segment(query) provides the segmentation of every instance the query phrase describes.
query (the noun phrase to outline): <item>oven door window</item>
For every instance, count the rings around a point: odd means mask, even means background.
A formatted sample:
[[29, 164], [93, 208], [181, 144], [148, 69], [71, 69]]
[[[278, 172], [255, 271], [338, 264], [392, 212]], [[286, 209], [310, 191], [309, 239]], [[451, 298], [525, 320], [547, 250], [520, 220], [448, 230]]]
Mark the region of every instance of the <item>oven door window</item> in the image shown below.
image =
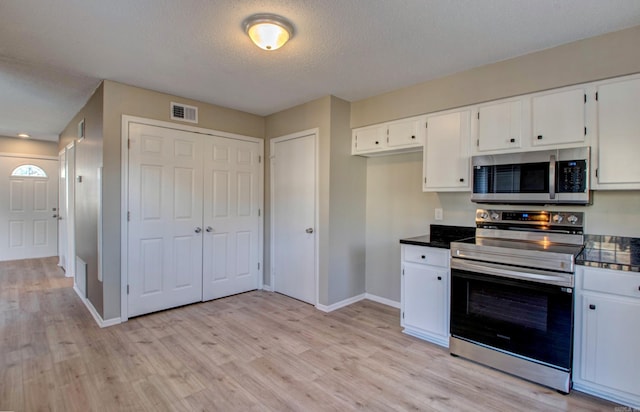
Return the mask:
[[454, 269], [452, 273], [451, 312], [451, 335], [510, 352], [568, 370], [571, 366], [572, 322], [573, 295], [565, 288], [468, 272]]

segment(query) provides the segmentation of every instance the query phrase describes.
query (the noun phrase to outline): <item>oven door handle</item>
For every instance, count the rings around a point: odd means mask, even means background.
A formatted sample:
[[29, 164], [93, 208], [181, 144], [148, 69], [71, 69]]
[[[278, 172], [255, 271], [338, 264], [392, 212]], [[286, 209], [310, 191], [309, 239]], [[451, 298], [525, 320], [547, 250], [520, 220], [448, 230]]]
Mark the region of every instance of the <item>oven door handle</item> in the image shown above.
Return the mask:
[[561, 272], [556, 275], [550, 275], [541, 271], [533, 269], [529, 269], [525, 272], [517, 270], [513, 267], [490, 263], [479, 263], [462, 259], [451, 258], [451, 269], [456, 269], [483, 274], [491, 275], [540, 283], [560, 286], [574, 288], [574, 275]]

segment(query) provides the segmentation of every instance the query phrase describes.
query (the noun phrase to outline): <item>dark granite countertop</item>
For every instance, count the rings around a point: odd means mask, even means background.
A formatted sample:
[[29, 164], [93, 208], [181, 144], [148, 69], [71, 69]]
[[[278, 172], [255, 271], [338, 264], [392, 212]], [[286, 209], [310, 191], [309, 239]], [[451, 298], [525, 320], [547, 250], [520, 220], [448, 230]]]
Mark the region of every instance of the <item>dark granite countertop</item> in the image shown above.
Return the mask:
[[452, 241], [460, 240], [466, 238], [475, 236], [475, 227], [474, 227], [439, 225], [432, 225], [430, 227], [430, 234], [415, 237], [400, 239], [400, 244], [408, 244], [422, 246], [441, 248], [449, 249]]
[[625, 271], [640, 272], [640, 238], [603, 235], [585, 235], [585, 246], [583, 250], [576, 260], [576, 263], [580, 265]]

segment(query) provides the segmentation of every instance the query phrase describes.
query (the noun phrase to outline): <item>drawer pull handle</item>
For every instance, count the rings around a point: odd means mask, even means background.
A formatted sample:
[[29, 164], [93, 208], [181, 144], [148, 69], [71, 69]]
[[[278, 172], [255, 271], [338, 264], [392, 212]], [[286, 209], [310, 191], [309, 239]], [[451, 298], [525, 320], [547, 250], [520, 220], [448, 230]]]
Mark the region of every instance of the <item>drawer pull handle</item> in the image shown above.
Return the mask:
[[437, 277], [438, 280], [442, 280], [442, 277], [440, 276]]
[[425, 255], [421, 255], [421, 259], [425, 259], [427, 257]]
[[596, 305], [594, 304], [590, 304], [589, 307], [590, 310], [594, 310], [596, 309]]

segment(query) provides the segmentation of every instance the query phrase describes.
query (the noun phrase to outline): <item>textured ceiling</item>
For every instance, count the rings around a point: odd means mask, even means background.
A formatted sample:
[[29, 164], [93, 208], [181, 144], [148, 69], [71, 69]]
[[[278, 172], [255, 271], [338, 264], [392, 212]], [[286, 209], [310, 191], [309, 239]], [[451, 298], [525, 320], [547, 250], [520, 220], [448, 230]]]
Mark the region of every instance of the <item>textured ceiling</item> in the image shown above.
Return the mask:
[[[456, 72], [600, 34], [640, 24], [640, 1], [634, 0], [241, 0], [0, 0], [0, 135], [12, 136], [21, 131], [31, 133], [34, 138], [55, 140], [60, 131], [83, 105], [102, 79], [108, 79], [262, 115], [267, 115], [328, 94], [354, 101]], [[293, 22], [296, 32], [293, 40], [278, 51], [265, 52], [252, 45], [240, 26], [248, 15], [261, 12], [281, 14]]]

